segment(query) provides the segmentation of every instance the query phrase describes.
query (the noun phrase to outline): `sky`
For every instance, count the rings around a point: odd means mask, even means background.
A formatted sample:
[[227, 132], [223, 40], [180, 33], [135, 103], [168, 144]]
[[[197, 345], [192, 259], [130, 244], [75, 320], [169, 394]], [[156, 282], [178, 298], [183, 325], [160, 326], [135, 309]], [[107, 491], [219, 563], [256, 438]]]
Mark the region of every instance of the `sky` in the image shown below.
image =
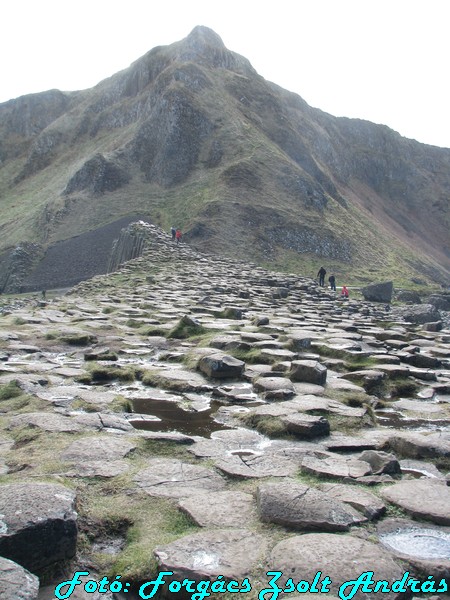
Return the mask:
[[0, 86], [0, 103], [25, 94], [54, 89], [71, 91], [89, 88], [126, 67], [156, 46], [170, 44], [186, 37], [197, 24], [210, 27], [221, 37], [227, 48], [246, 57], [261, 76], [297, 94], [309, 104], [333, 115], [364, 119], [388, 126], [406, 137], [437, 146], [450, 148], [450, 83], [449, 78], [450, 38], [450, 0], [276, 0], [139, 0], [3, 0], [0, 6], [2, 33], [0, 37], [1, 73]]

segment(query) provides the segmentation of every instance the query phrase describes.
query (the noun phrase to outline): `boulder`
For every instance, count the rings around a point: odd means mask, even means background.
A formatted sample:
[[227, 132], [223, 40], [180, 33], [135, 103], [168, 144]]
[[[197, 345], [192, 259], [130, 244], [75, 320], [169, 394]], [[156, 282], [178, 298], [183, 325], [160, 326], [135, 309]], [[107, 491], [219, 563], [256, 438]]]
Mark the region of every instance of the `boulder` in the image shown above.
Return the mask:
[[5, 558], [0, 557], [0, 597], [3, 600], [36, 600], [38, 596], [39, 586], [39, 579], [28, 571], [16, 563]]
[[325, 417], [300, 413], [294, 413], [280, 418], [287, 432], [301, 439], [310, 439], [329, 435], [330, 431], [330, 425], [328, 421]]
[[412, 323], [421, 324], [431, 322], [435, 322], [440, 320], [440, 314], [438, 310], [431, 304], [424, 304], [420, 305], [415, 305], [409, 306], [401, 310], [401, 314], [405, 320]]
[[15, 561], [33, 573], [38, 575], [50, 566], [72, 558], [75, 554], [77, 535], [77, 514], [75, 510], [75, 493], [62, 485], [45, 483], [13, 483], [0, 486], [0, 503], [2, 515], [0, 522], [0, 555]]
[[361, 288], [361, 292], [367, 301], [378, 302], [390, 303], [392, 298], [393, 290], [393, 284], [392, 280], [387, 282], [369, 284], [368, 286]]
[[327, 376], [327, 369], [325, 366], [314, 360], [295, 360], [297, 361], [292, 361], [289, 376], [292, 381], [312, 383], [318, 385], [325, 385]]
[[293, 397], [295, 394], [295, 389], [291, 380], [284, 377], [261, 377], [253, 382], [253, 386], [256, 392], [263, 393], [266, 399], [287, 399]]
[[198, 369], [208, 377], [213, 378], [238, 378], [242, 376], [245, 368], [245, 363], [242, 361], [228, 355], [212, 354], [201, 358], [198, 364]]
[[396, 293], [396, 299], [401, 302], [416, 304], [421, 304], [421, 299], [418, 293], [414, 291], [405, 290], [401, 290]]
[[259, 486], [257, 492], [257, 504], [261, 520], [282, 525], [294, 529], [324, 531], [346, 531], [353, 525], [360, 524], [366, 520], [361, 513], [316, 489], [291, 480], [287, 480], [276, 483], [266, 483]]
[[385, 474], [394, 475], [401, 475], [401, 470], [400, 463], [394, 455], [382, 451], [372, 450], [364, 450], [358, 458], [363, 461], [367, 462], [371, 466], [373, 475]]

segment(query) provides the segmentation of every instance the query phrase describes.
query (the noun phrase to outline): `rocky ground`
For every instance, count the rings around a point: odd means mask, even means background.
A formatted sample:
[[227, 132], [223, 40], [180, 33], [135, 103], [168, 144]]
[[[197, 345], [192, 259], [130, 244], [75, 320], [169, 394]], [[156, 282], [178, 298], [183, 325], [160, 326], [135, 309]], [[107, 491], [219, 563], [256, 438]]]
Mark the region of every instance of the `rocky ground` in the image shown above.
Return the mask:
[[[14, 305], [0, 315], [0, 557], [0, 597], [53, 599], [56, 584], [71, 579], [75, 570], [91, 573], [84, 580], [117, 582], [93, 594], [95, 583], [77, 586], [70, 598], [111, 598], [121, 581], [127, 598], [160, 570], [173, 571], [173, 579], [251, 581], [251, 599], [268, 585], [267, 571], [284, 571], [280, 582], [312, 582], [319, 571], [332, 580], [327, 598], [337, 597], [341, 583], [373, 570], [375, 580], [394, 582], [407, 572], [422, 584], [407, 596], [445, 598], [444, 582], [450, 575], [450, 332], [437, 323], [414, 324], [401, 318], [401, 310], [353, 299], [343, 301], [308, 278], [267, 272], [255, 266], [197, 253], [185, 245], [176, 246], [157, 228], [144, 256], [128, 263], [116, 273], [84, 282], [60, 298]], [[354, 598], [401, 598], [401, 592], [358, 592]], [[219, 582], [212, 596], [223, 597]]]

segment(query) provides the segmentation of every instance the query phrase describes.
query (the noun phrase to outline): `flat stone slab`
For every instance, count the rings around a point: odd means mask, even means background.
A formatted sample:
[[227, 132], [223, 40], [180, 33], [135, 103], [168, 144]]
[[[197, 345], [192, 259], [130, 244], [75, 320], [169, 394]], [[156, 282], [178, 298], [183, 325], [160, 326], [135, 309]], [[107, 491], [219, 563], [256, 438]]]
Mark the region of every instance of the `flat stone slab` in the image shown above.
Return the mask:
[[259, 485], [257, 492], [257, 502], [261, 521], [276, 523], [290, 528], [306, 531], [346, 531], [352, 526], [366, 521], [365, 517], [350, 506], [316, 489], [291, 480], [286, 480], [278, 483], [266, 483]]
[[446, 486], [443, 482], [428, 479], [424, 480], [415, 480], [403, 481], [394, 485], [382, 489], [381, 492], [382, 497], [400, 507], [413, 517], [426, 520], [442, 525], [450, 525], [450, 487]]
[[346, 478], [350, 478], [354, 479], [371, 474], [371, 468], [368, 463], [352, 458], [337, 456], [325, 456], [321, 458], [314, 456], [305, 456], [301, 465], [301, 470], [305, 472], [313, 474], [320, 477], [323, 476], [337, 479]]
[[2, 513], [0, 520], [0, 555], [16, 562], [32, 572], [37, 574], [53, 564], [73, 557], [76, 550], [77, 528], [77, 515], [75, 511], [75, 493], [61, 484], [34, 483], [14, 483], [0, 486], [0, 505]]
[[[295, 582], [303, 580], [312, 582], [317, 572], [321, 571], [323, 577], [328, 576], [332, 582], [329, 586], [330, 593], [337, 595], [340, 587], [344, 582], [355, 580], [363, 573], [367, 571], [374, 571], [373, 577], [374, 581], [385, 580], [392, 582], [401, 578], [405, 570], [396, 563], [389, 552], [381, 547], [365, 540], [347, 534], [311, 533], [291, 537], [280, 542], [271, 551], [267, 565], [271, 571], [282, 571], [283, 575], [278, 582], [279, 587], [290, 577]], [[379, 594], [357, 592], [354, 597], [357, 600], [378, 600]], [[396, 600], [399, 595], [393, 592], [384, 592], [383, 598], [389, 600]], [[345, 590], [348, 594], [351, 587]]]
[[174, 459], [155, 458], [148, 461], [149, 466], [136, 474], [134, 480], [149, 496], [176, 498], [183, 498], [202, 493], [222, 490], [225, 486], [225, 480], [217, 473], [213, 470]]
[[48, 432], [78, 432], [83, 430], [82, 425], [78, 423], [72, 418], [55, 413], [47, 412], [37, 413], [26, 413], [17, 415], [11, 418], [9, 424], [9, 428], [12, 429], [25, 426], [38, 428]]
[[318, 488], [329, 497], [351, 506], [370, 520], [378, 518], [385, 513], [386, 507], [382, 500], [377, 496], [355, 485], [346, 485], [340, 484], [329, 483], [325, 484], [319, 484]]
[[163, 369], [157, 372], [157, 377], [159, 382], [159, 386], [168, 390], [184, 392], [191, 392], [212, 391], [213, 387], [201, 374], [182, 369], [174, 368], [172, 369]]
[[405, 458], [418, 459], [444, 457], [450, 457], [450, 434], [440, 433], [424, 434], [417, 432], [412, 433], [397, 431], [395, 435], [391, 435], [386, 442], [385, 445], [395, 453]]
[[89, 436], [76, 440], [63, 451], [60, 456], [61, 460], [74, 463], [82, 463], [91, 461], [104, 462], [113, 461], [124, 458], [137, 448], [135, 444], [121, 436], [107, 435], [101, 436]]
[[36, 600], [38, 596], [39, 586], [39, 579], [28, 571], [13, 561], [0, 557], [0, 597], [3, 600]]
[[103, 478], [106, 479], [118, 476], [125, 473], [130, 469], [130, 465], [126, 461], [120, 460], [106, 461], [97, 461], [94, 460], [75, 464], [65, 475], [69, 477]]
[[288, 457], [283, 454], [274, 452], [261, 454], [245, 453], [241, 453], [221, 458], [215, 460], [215, 467], [228, 476], [240, 479], [249, 479], [267, 477], [278, 477], [293, 476], [299, 472], [299, 460]]
[[186, 513], [195, 523], [201, 527], [213, 527], [222, 528], [229, 527], [236, 528], [248, 526], [251, 521], [256, 522], [257, 518], [256, 506], [252, 495], [243, 492], [235, 491], [221, 491], [207, 494], [199, 494], [189, 498], [185, 498], [179, 501], [178, 505], [182, 511]]
[[226, 580], [231, 579], [239, 581], [252, 576], [257, 566], [265, 557], [268, 545], [266, 538], [261, 535], [245, 529], [220, 529], [198, 533], [183, 537], [169, 544], [156, 548], [154, 552], [160, 570], [173, 571], [173, 578], [181, 581], [186, 577], [198, 581], [202, 579], [212, 579], [222, 574]]

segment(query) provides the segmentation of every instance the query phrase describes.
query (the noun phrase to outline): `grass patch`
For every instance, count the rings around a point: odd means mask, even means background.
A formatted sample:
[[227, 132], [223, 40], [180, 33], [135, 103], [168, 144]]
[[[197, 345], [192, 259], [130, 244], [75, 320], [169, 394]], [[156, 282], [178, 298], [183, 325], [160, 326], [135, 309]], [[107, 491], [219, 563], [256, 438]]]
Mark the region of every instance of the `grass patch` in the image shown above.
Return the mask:
[[60, 341], [69, 345], [76, 346], [84, 346], [92, 344], [97, 343], [97, 337], [91, 334], [85, 333], [81, 333], [77, 334], [61, 334], [59, 337]]
[[104, 382], [116, 380], [128, 382], [134, 381], [142, 376], [142, 370], [136, 367], [130, 366], [123, 367], [117, 366], [112, 367], [93, 363], [85, 373], [77, 378], [77, 382], [90, 384], [96, 382]]
[[231, 350], [227, 352], [235, 358], [243, 361], [249, 364], [271, 364], [273, 361], [268, 357], [262, 356], [263, 352], [261, 348], [253, 348], [246, 350], [237, 348]]
[[14, 398], [23, 394], [22, 390], [19, 386], [16, 380], [14, 380], [4, 385], [0, 385], [0, 401], [8, 400]]
[[84, 533], [86, 546], [92, 545], [93, 541], [103, 540], [107, 542], [108, 538], [119, 536], [123, 537], [124, 545], [120, 553], [116, 555], [98, 552], [90, 555], [98, 570], [111, 578], [121, 574], [123, 581], [138, 582], [146, 580], [157, 573], [157, 564], [153, 554], [155, 547], [166, 544], [181, 536], [198, 531], [198, 527], [169, 500], [150, 497], [142, 492], [130, 494], [125, 480], [112, 482], [87, 484], [81, 492], [80, 515], [81, 529]]
[[247, 426], [257, 430], [258, 432], [271, 438], [294, 438], [287, 431], [285, 426], [281, 421], [275, 417], [261, 417], [253, 413], [247, 413], [249, 414], [239, 415], [239, 419]]
[[202, 325], [190, 317], [184, 316], [169, 332], [166, 336], [170, 339], [185, 339], [193, 337], [198, 336], [204, 335], [207, 331]]

